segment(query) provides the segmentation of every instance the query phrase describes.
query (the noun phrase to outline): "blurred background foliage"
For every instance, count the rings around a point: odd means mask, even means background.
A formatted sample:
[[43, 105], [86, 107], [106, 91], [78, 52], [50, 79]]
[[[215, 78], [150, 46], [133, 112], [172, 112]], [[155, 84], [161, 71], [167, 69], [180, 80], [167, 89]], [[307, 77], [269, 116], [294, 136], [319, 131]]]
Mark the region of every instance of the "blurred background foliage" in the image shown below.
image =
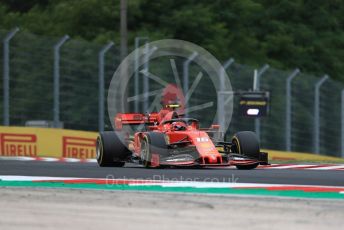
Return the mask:
[[[321, 75], [325, 73], [329, 74], [332, 78], [344, 81], [344, 1], [338, 0], [217, 0], [210, 1], [202, 0], [161, 0], [157, 1], [145, 0], [128, 0], [128, 16], [129, 44], [133, 44], [135, 36], [148, 36], [151, 40], [167, 38], [175, 38], [191, 41], [205, 48], [222, 60], [233, 57], [239, 62], [254, 66], [260, 66], [264, 63], [268, 63], [276, 68], [291, 69], [298, 67], [301, 71]], [[17, 26], [24, 30], [38, 35], [57, 36], [68, 34], [75, 39], [85, 40], [103, 44], [111, 40], [119, 45], [119, 0], [2, 0], [0, 4], [0, 28], [7, 30]]]

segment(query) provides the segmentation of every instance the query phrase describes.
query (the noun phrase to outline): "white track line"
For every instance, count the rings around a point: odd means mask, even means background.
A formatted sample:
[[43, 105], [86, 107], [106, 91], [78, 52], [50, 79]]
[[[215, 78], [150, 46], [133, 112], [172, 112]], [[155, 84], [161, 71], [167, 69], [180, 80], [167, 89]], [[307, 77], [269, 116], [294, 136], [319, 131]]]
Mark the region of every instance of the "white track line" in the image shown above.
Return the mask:
[[[85, 162], [90, 163], [97, 163], [97, 160], [95, 159], [86, 159]], [[343, 167], [344, 167], [344, 166], [343, 165]]]
[[78, 162], [82, 162], [82, 160], [81, 159], [73, 158], [62, 158], [64, 159], [60, 161], [63, 161], [71, 163]]
[[31, 157], [10, 157], [2, 156], [1, 155], [0, 160], [12, 160], [25, 161], [29, 161], [36, 160], [35, 158]]
[[309, 170], [333, 170], [340, 169], [344, 169], [344, 165], [336, 165], [332, 166], [328, 166], [320, 167], [313, 168], [309, 168]]
[[50, 162], [56, 162], [57, 161], [56, 158], [46, 157], [45, 157], [41, 159], [41, 161]]
[[310, 167], [315, 165], [282, 165], [282, 166], [266, 167], [266, 169], [293, 169], [305, 167]]
[[[160, 180], [138, 180], [134, 179], [130, 180], [118, 178], [108, 179], [110, 186], [112, 181], [128, 181], [130, 186], [142, 186], [159, 185], [163, 187], [182, 187], [205, 188], [250, 188], [279, 187], [296, 187], [302, 188], [306, 187], [323, 188], [338, 188], [343, 189], [343, 191], [339, 191], [340, 194], [344, 194], [344, 187], [342, 186], [330, 186], [308, 185], [279, 184], [253, 183], [247, 183], [225, 182], [217, 182], [195, 181], [182, 181]], [[64, 177], [57, 177], [35, 176], [24, 176], [4, 175], [0, 175], [0, 180], [5, 181], [57, 181], [80, 180], [103, 180], [107, 178], [86, 178]], [[146, 183], [138, 183], [140, 182], [148, 182]]]
[[[57, 177], [39, 176], [25, 176], [7, 175], [0, 175], [0, 180], [5, 181], [36, 181], [49, 180], [53, 181], [54, 180], [72, 180], [81, 179], [83, 178], [69, 177]], [[83, 179], [85, 179], [84, 177]]]

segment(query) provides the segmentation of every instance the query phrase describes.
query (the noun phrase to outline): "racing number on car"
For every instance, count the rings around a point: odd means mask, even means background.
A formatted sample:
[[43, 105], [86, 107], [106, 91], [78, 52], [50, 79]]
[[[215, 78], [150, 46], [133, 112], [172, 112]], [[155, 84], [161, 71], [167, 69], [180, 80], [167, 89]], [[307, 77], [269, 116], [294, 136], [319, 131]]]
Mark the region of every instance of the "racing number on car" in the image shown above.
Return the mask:
[[197, 142], [207, 142], [210, 140], [206, 137], [199, 137], [201, 138], [196, 138]]

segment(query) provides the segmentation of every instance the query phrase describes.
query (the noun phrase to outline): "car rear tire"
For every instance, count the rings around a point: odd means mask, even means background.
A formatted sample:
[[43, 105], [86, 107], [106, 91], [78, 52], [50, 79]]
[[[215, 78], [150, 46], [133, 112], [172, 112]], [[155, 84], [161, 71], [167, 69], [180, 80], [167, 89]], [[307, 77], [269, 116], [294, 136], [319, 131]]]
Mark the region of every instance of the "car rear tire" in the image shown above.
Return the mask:
[[[260, 147], [258, 139], [255, 133], [250, 131], [243, 131], [237, 133], [233, 136], [232, 143], [232, 152], [244, 155], [246, 157], [253, 159], [259, 159], [260, 151]], [[247, 170], [256, 168], [259, 164], [260, 163], [253, 163], [255, 164], [245, 165], [237, 165], [235, 166], [239, 169]]]
[[106, 131], [108, 132], [101, 132], [97, 140], [96, 150], [97, 156], [97, 161], [99, 166], [104, 167], [123, 167], [125, 164], [125, 160], [132, 154], [125, 144], [124, 136], [122, 133], [118, 132]]

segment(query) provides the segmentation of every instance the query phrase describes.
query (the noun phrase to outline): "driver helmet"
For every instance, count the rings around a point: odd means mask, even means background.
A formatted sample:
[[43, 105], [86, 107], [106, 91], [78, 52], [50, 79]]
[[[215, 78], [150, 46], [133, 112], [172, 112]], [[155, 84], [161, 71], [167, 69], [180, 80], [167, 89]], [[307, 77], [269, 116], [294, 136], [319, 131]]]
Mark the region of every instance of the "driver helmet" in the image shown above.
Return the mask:
[[178, 131], [186, 130], [186, 124], [183, 122], [173, 122], [172, 125], [173, 130]]

